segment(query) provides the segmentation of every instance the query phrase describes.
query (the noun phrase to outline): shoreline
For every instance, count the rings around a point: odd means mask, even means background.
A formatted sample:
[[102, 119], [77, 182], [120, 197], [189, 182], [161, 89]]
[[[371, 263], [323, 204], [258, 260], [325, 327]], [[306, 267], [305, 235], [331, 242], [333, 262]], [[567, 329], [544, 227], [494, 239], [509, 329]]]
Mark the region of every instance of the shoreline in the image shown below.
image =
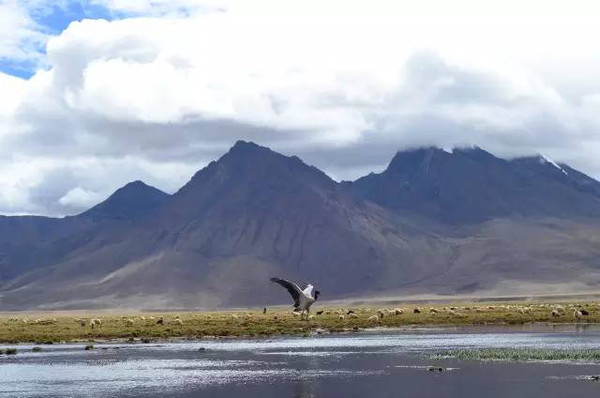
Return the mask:
[[459, 328], [478, 327], [524, 328], [559, 328], [567, 325], [578, 328], [600, 325], [600, 302], [516, 302], [511, 301], [488, 303], [476, 302], [426, 306], [405, 303], [401, 306], [376, 308], [364, 307], [316, 307], [310, 320], [302, 320], [288, 309], [272, 308], [264, 315], [262, 311], [252, 310], [197, 312], [105, 312], [30, 312], [6, 313], [0, 316], [0, 343], [12, 344], [21, 343], [51, 344], [61, 342], [120, 341], [166, 341], [170, 339], [243, 338], [266, 338], [292, 336], [308, 337], [312, 335], [350, 333], [379, 330], [383, 332], [403, 329], [407, 331], [423, 328]]
[[534, 333], [575, 332], [582, 328], [586, 329], [591, 328], [600, 330], [600, 323], [588, 323], [584, 324], [570, 323], [540, 323], [534, 322], [517, 325], [496, 324], [474, 325], [451, 325], [447, 324], [425, 325], [408, 325], [400, 327], [384, 327], [366, 328], [357, 330], [349, 329], [338, 331], [331, 331], [325, 330], [321, 332], [314, 330], [308, 337], [301, 334], [280, 334], [256, 336], [243, 335], [188, 337], [190, 336], [147, 338], [113, 338], [75, 339], [48, 343], [44, 342], [22, 341], [11, 343], [0, 341], [0, 347], [4, 348], [29, 346], [36, 347], [51, 345], [89, 345], [90, 343], [102, 345], [142, 345], [155, 346], [163, 344], [172, 344], [190, 342], [229, 341], [245, 340], [262, 341], [290, 338], [359, 335], [365, 336], [372, 335], [414, 334], [435, 332], [449, 335], [469, 333], [481, 334], [494, 333]]

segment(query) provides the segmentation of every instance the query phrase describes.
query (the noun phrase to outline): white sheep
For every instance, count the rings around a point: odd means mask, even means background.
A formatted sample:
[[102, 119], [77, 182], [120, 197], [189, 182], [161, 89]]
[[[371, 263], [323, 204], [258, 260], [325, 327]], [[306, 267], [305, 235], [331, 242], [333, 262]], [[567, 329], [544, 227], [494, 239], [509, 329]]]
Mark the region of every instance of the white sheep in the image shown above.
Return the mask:
[[183, 324], [182, 320], [178, 318], [179, 319], [175, 319], [174, 322], [176, 325], [183, 326]]
[[370, 321], [378, 322], [379, 320], [379, 316], [377, 315], [373, 315], [368, 318], [369, 322]]
[[580, 320], [582, 317], [583, 316], [581, 311], [577, 310], [575, 312], [574, 310], [574, 315], [575, 319]]
[[348, 313], [348, 318], [352, 318], [354, 319], [358, 318], [358, 315], [355, 313], [350, 313], [349, 315]]
[[339, 316], [339, 320], [344, 320], [345, 319], [345, 315], [341, 314]]

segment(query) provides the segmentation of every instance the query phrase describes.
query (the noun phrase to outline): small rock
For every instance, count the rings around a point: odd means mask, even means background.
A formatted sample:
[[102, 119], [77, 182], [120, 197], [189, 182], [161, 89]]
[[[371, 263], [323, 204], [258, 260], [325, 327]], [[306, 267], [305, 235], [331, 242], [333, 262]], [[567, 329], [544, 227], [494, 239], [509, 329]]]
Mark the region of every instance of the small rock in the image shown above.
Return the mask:
[[442, 372], [446, 370], [446, 369], [442, 367], [438, 367], [430, 366], [427, 369], [428, 371], [433, 372]]

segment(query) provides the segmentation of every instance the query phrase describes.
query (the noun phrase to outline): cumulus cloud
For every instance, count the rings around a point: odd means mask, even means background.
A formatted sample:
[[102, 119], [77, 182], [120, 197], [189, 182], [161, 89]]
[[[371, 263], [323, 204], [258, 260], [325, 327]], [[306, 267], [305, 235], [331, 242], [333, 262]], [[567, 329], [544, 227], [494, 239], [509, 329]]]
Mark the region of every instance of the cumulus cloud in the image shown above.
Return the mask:
[[[598, 27], [591, 15], [562, 15], [552, 2], [543, 2], [550, 15], [537, 17], [534, 8], [510, 3], [530, 17], [512, 18], [506, 10], [485, 11], [465, 0], [462, 8], [435, 3], [451, 16], [432, 16], [423, 5], [405, 6], [383, 2], [271, 2], [213, 1], [209, 2], [146, 0], [135, 1], [101, 0], [95, 2], [120, 15], [118, 21], [82, 20], [48, 41], [46, 63], [50, 66], [27, 80], [0, 74], [0, 82], [11, 100], [0, 99], [0, 213], [74, 214], [103, 198], [128, 181], [140, 179], [172, 193], [198, 169], [224, 152], [237, 139], [253, 140], [283, 152], [298, 155], [338, 179], [349, 179], [383, 168], [396, 150], [421, 145], [455, 146], [475, 144], [506, 157], [542, 152], [599, 178], [600, 77], [585, 65], [596, 65], [593, 54], [599, 52]], [[576, 63], [570, 62], [572, 46], [577, 45]], [[565, 70], [547, 67], [559, 62]], [[345, 16], [334, 13], [343, 8]]]

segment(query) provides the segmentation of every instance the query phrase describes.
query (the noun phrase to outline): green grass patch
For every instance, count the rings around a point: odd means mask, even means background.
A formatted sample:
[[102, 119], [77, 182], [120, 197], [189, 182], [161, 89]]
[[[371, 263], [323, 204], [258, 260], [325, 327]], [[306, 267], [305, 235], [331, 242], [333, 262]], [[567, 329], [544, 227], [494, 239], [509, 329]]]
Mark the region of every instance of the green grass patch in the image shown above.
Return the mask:
[[[420, 304], [398, 304], [378, 307], [356, 306], [341, 308], [316, 303], [312, 312], [315, 316], [308, 322], [293, 315], [291, 309], [276, 307], [263, 314], [262, 308], [230, 311], [140, 313], [114, 313], [84, 314], [74, 313], [66, 314], [52, 313], [0, 315], [0, 343], [9, 344], [29, 342], [39, 345], [73, 341], [92, 342], [107, 339], [118, 339], [138, 341], [174, 338], [227, 337], [260, 337], [278, 335], [310, 335], [317, 333], [351, 332], [376, 327], [435, 326], [501, 325], [536, 323], [547, 324], [600, 324], [600, 302], [521, 302], [488, 302], [484, 303], [468, 302]], [[90, 319], [100, 319], [102, 324], [91, 327]], [[585, 310], [587, 315], [579, 318], [575, 316], [577, 310]], [[558, 314], [552, 312], [554, 308], [561, 308]], [[350, 308], [354, 313], [352, 317], [347, 313]], [[378, 316], [380, 308], [385, 317]]]

